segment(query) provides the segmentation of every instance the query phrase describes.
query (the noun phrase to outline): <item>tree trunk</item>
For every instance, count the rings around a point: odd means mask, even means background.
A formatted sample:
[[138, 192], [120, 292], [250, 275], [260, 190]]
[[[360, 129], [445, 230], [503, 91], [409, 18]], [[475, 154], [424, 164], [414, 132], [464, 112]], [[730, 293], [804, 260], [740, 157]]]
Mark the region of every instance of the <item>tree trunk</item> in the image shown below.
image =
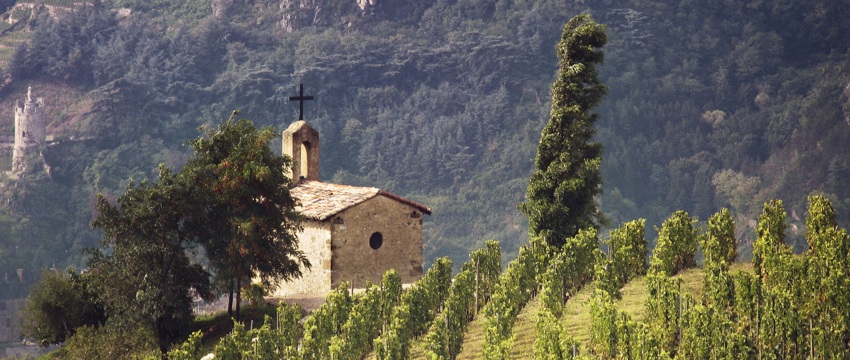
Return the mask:
[[238, 321], [240, 320], [240, 308], [241, 300], [242, 278], [242, 266], [241, 261], [237, 266], [237, 277], [236, 281], [237, 283], [235, 291], [236, 293], [235, 319]]
[[229, 290], [228, 297], [228, 317], [231, 318], [233, 317], [233, 278], [231, 277], [229, 281], [229, 287], [228, 285]]

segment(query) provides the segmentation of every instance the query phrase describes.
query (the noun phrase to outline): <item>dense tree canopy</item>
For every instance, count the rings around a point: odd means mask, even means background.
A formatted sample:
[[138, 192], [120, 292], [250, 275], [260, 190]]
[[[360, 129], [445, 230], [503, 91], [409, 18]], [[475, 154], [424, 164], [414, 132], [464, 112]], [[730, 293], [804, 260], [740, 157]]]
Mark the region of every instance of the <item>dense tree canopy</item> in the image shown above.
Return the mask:
[[282, 171], [292, 163], [288, 157], [273, 155], [270, 141], [277, 138], [277, 132], [271, 127], [258, 130], [251, 121], [243, 119], [237, 120], [232, 118], [217, 127], [206, 128], [204, 136], [193, 141], [194, 155], [182, 170], [192, 188], [193, 203], [199, 199], [206, 215], [204, 225], [210, 228], [207, 239], [202, 242], [212, 263], [219, 270], [218, 275], [229, 279], [231, 297], [235, 290], [237, 296], [236, 313], [237, 319], [242, 286], [255, 276], [267, 287], [300, 276], [302, 268], [311, 266], [305, 255], [298, 247], [298, 240], [295, 235], [301, 228], [301, 217], [295, 210], [295, 200], [289, 193], [290, 180]]
[[[45, 343], [57, 343], [65, 340], [83, 325], [95, 325], [98, 336], [111, 332], [134, 334], [139, 328], [149, 330], [158, 342], [160, 352], [166, 352], [170, 344], [182, 336], [193, 316], [192, 303], [194, 296], [209, 300], [214, 298], [210, 278], [213, 274], [227, 283], [230, 294], [237, 293], [236, 318], [239, 316], [239, 292], [255, 276], [266, 286], [300, 276], [302, 268], [310, 265], [299, 248], [294, 234], [300, 227], [301, 218], [295, 211], [295, 201], [289, 194], [289, 181], [282, 170], [291, 163], [287, 157], [272, 155], [268, 142], [276, 133], [271, 127], [259, 131], [249, 120], [228, 120], [218, 127], [206, 129], [205, 135], [192, 142], [195, 154], [178, 174], [161, 165], [157, 183], [130, 184], [124, 194], [113, 200], [100, 193], [96, 201], [98, 214], [92, 225], [105, 233], [100, 248], [88, 250], [90, 271], [81, 279], [49, 274], [38, 283], [36, 296], [31, 298], [28, 313], [28, 333]], [[101, 311], [101, 319], [90, 314], [89, 307]], [[103, 316], [108, 327], [100, 328]]]
[[[749, 259], [762, 202], [781, 198], [788, 208], [790, 229], [803, 229], [807, 195], [822, 192], [835, 206], [839, 224], [850, 220], [850, 190], [843, 180], [850, 176], [850, 104], [846, 88], [850, 32], [842, 14], [849, 1], [759, 0], [720, 3], [652, 0], [600, 1], [513, 0], [383, 1], [362, 11], [353, 1], [246, 1], [227, 7], [229, 2], [102, 0], [72, 11], [36, 12], [0, 35], [0, 41], [16, 53], [0, 57], [0, 67], [11, 76], [0, 92], [6, 104], [21, 98], [30, 84], [46, 99], [50, 133], [59, 140], [43, 152], [52, 173], [3, 180], [0, 213], [0, 240], [7, 271], [85, 264], [79, 250], [96, 244], [101, 235], [88, 227], [93, 217], [93, 193], [122, 194], [131, 178], [156, 180], [159, 162], [178, 170], [192, 154], [185, 141], [196, 136], [196, 127], [240, 109], [259, 126], [284, 127], [298, 115], [286, 98], [303, 82], [317, 99], [306, 108], [307, 119], [323, 135], [322, 172], [328, 181], [383, 188], [430, 205], [436, 212], [424, 223], [426, 260], [449, 254], [457, 263], [486, 239], [500, 239], [507, 260], [527, 241], [527, 223], [515, 204], [523, 201], [540, 135], [549, 117], [549, 96], [558, 65], [552, 54], [567, 19], [583, 12], [606, 26], [605, 65], [599, 69], [599, 80], [610, 86], [606, 100], [598, 105], [595, 142], [606, 145], [599, 171], [605, 180], [597, 203], [613, 225], [644, 217], [650, 229], [678, 209], [705, 220], [721, 207], [728, 207], [737, 226], [740, 258]], [[790, 230], [787, 239], [796, 252], [807, 250], [803, 232]], [[1, 112], [0, 131], [12, 134], [12, 112]], [[10, 155], [0, 151], [0, 164], [10, 168]], [[0, 296], [20, 296], [18, 291], [7, 287]], [[50, 1], [61, 8], [74, 2]]]
[[602, 144], [591, 141], [595, 133], [594, 124], [599, 115], [590, 112], [603, 98], [607, 88], [599, 81], [596, 66], [604, 61], [604, 55], [600, 48], [607, 43], [605, 27], [594, 22], [589, 15], [579, 15], [570, 20], [564, 27], [562, 38], [557, 48], [559, 63], [558, 77], [552, 88], [552, 102], [551, 117], [543, 131], [535, 162], [536, 170], [529, 181], [526, 201], [519, 207], [529, 217], [529, 231], [531, 235], [543, 237], [549, 245], [560, 246], [583, 229], [592, 228], [599, 229], [602, 217], [595, 198], [601, 191], [601, 167]]
[[24, 313], [24, 325], [23, 332], [26, 337], [37, 341], [44, 346], [63, 343], [74, 334], [78, 328], [88, 325], [92, 326], [101, 324], [105, 319], [104, 310], [90, 287], [90, 277], [78, 274], [72, 271], [67, 274], [63, 274], [55, 271], [46, 271], [41, 277], [40, 281], [32, 288]]
[[167, 169], [163, 169], [157, 184], [132, 185], [113, 204], [101, 195], [97, 205], [100, 214], [92, 225], [104, 231], [104, 238], [100, 248], [93, 250], [89, 261], [94, 292], [106, 309], [111, 325], [129, 331], [140, 326], [153, 330], [160, 341], [160, 348], [164, 351], [170, 343], [182, 335], [182, 331], [192, 318], [191, 305], [193, 294], [212, 300], [208, 271], [189, 258], [190, 252], [205, 241], [206, 230], [198, 218], [204, 218], [203, 208], [196, 206], [194, 191]]

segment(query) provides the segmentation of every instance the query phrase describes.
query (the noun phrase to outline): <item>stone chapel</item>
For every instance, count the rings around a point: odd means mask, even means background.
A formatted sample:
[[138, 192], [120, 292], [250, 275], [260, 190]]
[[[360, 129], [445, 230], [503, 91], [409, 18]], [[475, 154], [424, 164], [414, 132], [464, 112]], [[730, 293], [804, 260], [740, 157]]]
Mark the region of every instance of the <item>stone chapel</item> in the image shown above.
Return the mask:
[[329, 292], [344, 281], [349, 281], [355, 289], [364, 287], [367, 281], [376, 284], [380, 284], [383, 274], [390, 269], [395, 269], [404, 283], [413, 283], [423, 275], [422, 232], [423, 216], [432, 214], [429, 207], [376, 188], [351, 186], [322, 182], [319, 178], [320, 145], [318, 132], [305, 121], [301, 120], [292, 124], [283, 133], [283, 153], [293, 158], [293, 165], [288, 174], [292, 181], [290, 194], [301, 202], [297, 209], [306, 219], [302, 230], [298, 235], [299, 247], [306, 255], [313, 268], [304, 271], [302, 277], [283, 283], [270, 296], [284, 296], [296, 294], [320, 294]]

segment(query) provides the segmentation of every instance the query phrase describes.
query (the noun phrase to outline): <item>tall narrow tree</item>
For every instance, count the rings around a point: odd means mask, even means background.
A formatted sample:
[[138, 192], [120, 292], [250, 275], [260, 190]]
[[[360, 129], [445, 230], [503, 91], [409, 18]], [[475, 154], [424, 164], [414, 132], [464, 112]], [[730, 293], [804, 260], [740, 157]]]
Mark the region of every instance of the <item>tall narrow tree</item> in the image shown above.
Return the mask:
[[589, 15], [583, 14], [572, 18], [564, 28], [562, 38], [557, 47], [559, 62], [558, 78], [553, 85], [550, 120], [543, 130], [536, 157], [536, 169], [529, 182], [526, 201], [519, 208], [529, 217], [529, 232], [534, 236], [543, 236], [549, 245], [562, 246], [567, 238], [575, 236], [581, 229], [598, 228], [602, 219], [595, 197], [601, 193], [601, 176], [600, 172], [602, 144], [591, 141], [595, 133], [594, 124], [599, 115], [590, 112], [603, 98], [608, 88], [598, 80], [596, 65], [603, 63], [604, 55], [601, 49], [607, 42], [605, 26], [595, 23]]

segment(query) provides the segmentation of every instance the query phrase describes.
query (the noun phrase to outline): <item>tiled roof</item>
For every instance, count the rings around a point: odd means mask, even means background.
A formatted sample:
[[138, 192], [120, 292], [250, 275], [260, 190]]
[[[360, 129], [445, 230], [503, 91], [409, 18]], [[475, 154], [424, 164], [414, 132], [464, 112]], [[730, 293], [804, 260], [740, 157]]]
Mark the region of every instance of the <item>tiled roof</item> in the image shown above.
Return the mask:
[[385, 196], [395, 200], [412, 206], [427, 214], [431, 215], [431, 209], [425, 206], [385, 191], [371, 187], [360, 187], [312, 181], [303, 181], [290, 190], [292, 196], [299, 200], [300, 204], [297, 210], [303, 215], [308, 218], [322, 221], [342, 211], [379, 195]]

